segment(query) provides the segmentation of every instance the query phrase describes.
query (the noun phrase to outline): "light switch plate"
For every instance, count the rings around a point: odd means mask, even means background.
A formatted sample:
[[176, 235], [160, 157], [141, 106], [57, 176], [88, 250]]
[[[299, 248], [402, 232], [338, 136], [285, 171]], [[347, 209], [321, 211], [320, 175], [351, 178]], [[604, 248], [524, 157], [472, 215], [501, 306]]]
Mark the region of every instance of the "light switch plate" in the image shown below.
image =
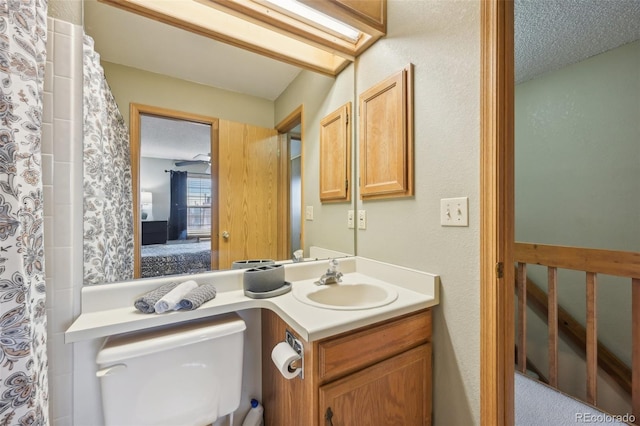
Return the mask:
[[306, 206], [305, 214], [305, 218], [306, 220], [311, 221], [313, 220], [313, 206]]
[[348, 229], [354, 229], [355, 225], [354, 224], [354, 217], [355, 215], [354, 210], [348, 210], [347, 220], [348, 224]]
[[366, 229], [366, 211], [364, 210], [358, 210], [358, 229], [359, 229], [363, 230]]
[[441, 199], [441, 203], [440, 222], [442, 226], [453, 226], [464, 227], [468, 226], [468, 197], [459, 197], [457, 198], [451, 198]]

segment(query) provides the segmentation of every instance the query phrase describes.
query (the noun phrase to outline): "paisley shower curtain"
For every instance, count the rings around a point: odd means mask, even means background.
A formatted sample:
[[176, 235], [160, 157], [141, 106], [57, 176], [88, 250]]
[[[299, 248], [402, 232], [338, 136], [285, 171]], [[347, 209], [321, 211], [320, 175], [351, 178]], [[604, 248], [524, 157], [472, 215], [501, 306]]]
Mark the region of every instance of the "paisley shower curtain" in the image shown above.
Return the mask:
[[133, 216], [132, 183], [128, 130], [105, 78], [99, 55], [94, 49], [91, 37], [84, 35], [83, 46], [83, 93], [84, 135], [83, 139], [84, 195], [84, 284], [95, 284], [133, 279], [134, 256], [133, 245]]
[[45, 290], [41, 146], [41, 134], [43, 103], [43, 85], [46, 56], [47, 14], [47, 0], [0, 0], [0, 425], [48, 425], [48, 390], [46, 340]]

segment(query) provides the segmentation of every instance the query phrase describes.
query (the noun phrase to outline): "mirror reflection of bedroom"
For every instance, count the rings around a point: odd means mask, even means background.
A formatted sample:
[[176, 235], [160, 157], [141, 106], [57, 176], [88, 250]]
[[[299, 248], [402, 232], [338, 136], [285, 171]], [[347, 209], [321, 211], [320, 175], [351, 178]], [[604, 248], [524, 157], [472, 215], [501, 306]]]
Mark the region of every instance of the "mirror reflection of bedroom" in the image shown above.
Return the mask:
[[211, 270], [211, 236], [217, 234], [217, 230], [212, 228], [212, 210], [217, 208], [212, 202], [212, 192], [211, 163], [216, 160], [211, 157], [211, 124], [150, 115], [140, 114], [140, 207], [141, 229], [141, 277], [201, 272]]
[[[131, 142], [134, 183], [133, 189], [139, 200], [139, 209], [136, 213], [138, 229], [134, 230], [135, 240], [135, 276], [143, 278], [157, 276], [195, 273], [229, 268], [233, 260], [253, 258], [256, 254], [264, 258], [277, 258], [275, 228], [276, 215], [266, 213], [267, 206], [274, 205], [277, 194], [270, 190], [275, 184], [273, 179], [283, 172], [289, 186], [283, 193], [288, 199], [289, 218], [284, 233], [289, 239], [286, 249], [290, 253], [301, 248], [301, 138], [299, 125], [281, 135], [286, 140], [289, 162], [279, 173], [275, 168], [275, 155], [276, 131], [186, 113], [141, 105], [137, 105], [132, 115], [134, 123]], [[238, 144], [237, 138], [223, 137], [223, 143], [218, 142], [220, 128], [225, 135], [254, 134], [250, 142]], [[233, 161], [239, 155], [249, 161]], [[260, 244], [255, 241], [267, 241]]]

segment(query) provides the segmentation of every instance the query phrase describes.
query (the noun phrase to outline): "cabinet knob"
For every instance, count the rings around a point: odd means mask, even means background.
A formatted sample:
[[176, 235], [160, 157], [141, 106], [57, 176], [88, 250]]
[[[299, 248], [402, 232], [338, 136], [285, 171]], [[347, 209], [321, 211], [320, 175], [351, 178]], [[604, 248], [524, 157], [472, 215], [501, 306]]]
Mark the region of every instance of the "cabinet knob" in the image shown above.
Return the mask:
[[230, 236], [229, 232], [227, 231], [223, 231], [222, 236], [224, 240], [228, 240]]

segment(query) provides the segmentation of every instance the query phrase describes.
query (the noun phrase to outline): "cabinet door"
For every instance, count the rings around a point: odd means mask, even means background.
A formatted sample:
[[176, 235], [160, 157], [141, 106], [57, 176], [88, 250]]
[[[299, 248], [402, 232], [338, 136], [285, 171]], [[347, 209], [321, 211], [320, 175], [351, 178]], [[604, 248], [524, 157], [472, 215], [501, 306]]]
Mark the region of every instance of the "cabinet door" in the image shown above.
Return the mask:
[[277, 130], [264, 128], [242, 123], [219, 120], [219, 159], [213, 159], [219, 161], [219, 269], [228, 269], [235, 260], [262, 258], [269, 259], [277, 259], [277, 229], [278, 187]]
[[404, 69], [372, 87], [360, 95], [360, 108], [359, 112], [360, 130], [359, 134], [360, 146], [359, 154], [360, 160], [359, 174], [360, 184], [360, 195], [363, 200], [370, 199], [413, 196], [414, 192], [413, 159], [412, 66], [410, 65]]
[[425, 344], [336, 381], [321, 387], [319, 394], [319, 424], [327, 426], [368, 425], [391, 425], [406, 426], [431, 424], [431, 344]]
[[349, 117], [351, 113], [351, 101], [344, 105], [324, 118], [320, 123], [320, 198], [321, 202], [338, 201], [350, 201], [349, 181], [351, 172], [351, 129]]

